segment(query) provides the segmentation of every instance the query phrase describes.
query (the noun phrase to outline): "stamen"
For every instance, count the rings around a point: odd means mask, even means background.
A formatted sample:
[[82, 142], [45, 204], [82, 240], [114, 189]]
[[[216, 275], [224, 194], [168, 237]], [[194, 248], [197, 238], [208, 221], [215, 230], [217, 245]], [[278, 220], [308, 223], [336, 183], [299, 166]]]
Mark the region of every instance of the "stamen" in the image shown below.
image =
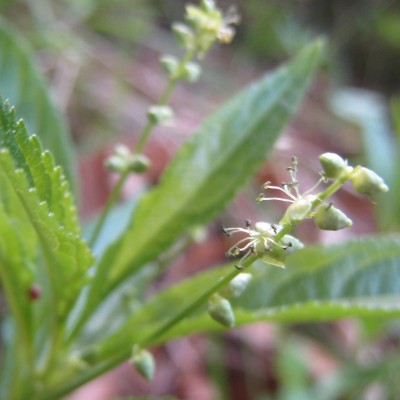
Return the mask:
[[327, 183], [327, 180], [322, 175], [321, 178], [309, 189], [305, 192], [303, 193], [303, 197], [313, 191], [322, 183]]
[[231, 237], [232, 234], [228, 232], [228, 229], [230, 228], [225, 228], [225, 226], [223, 225], [221, 225], [221, 228], [223, 232], [227, 237]]

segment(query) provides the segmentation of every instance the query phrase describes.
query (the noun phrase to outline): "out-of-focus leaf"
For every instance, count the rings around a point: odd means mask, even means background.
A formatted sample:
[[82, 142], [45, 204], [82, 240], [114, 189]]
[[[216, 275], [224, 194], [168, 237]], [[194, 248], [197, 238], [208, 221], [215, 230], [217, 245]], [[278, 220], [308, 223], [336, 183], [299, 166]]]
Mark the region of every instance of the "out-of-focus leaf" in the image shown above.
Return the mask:
[[400, 181], [400, 176], [398, 167], [399, 163], [399, 159], [397, 149], [389, 122], [388, 115], [388, 110], [383, 98], [378, 93], [366, 90], [358, 89], [345, 89], [334, 94], [331, 99], [331, 104], [334, 111], [341, 117], [358, 125], [361, 129], [366, 161], [365, 164], [383, 178], [393, 191], [391, 195], [379, 196], [380, 207], [376, 207], [376, 211], [379, 218], [379, 222], [380, 226], [386, 228], [390, 227], [394, 228], [399, 223], [396, 219], [398, 204], [397, 188]]
[[[233, 302], [237, 324], [246, 324], [264, 320], [294, 323], [308, 321], [329, 320], [353, 316], [396, 317], [400, 316], [400, 261], [400, 239], [396, 237], [377, 237], [353, 241], [345, 244], [325, 248], [318, 246], [308, 248], [288, 257], [287, 269], [270, 267], [260, 262], [254, 264], [249, 270], [254, 276], [249, 286], [241, 297]], [[104, 346], [106, 353], [122, 351], [124, 342], [138, 341], [186, 307], [187, 303], [198, 297], [230, 271], [233, 265], [205, 272], [187, 280], [157, 295], [132, 317], [118, 334], [109, 338]], [[199, 313], [175, 326], [157, 341], [163, 342], [179, 336], [186, 335], [201, 331], [211, 331], [221, 329], [206, 313], [206, 306]]]
[[7, 99], [15, 106], [17, 118], [23, 118], [29, 132], [38, 135], [45, 148], [51, 151], [58, 165], [62, 167], [67, 178], [74, 189], [75, 184], [74, 157], [72, 144], [67, 127], [61, 115], [52, 103], [46, 84], [33, 61], [32, 57], [23, 40], [4, 20], [0, 19], [0, 94], [2, 98]]
[[191, 226], [205, 223], [223, 209], [234, 196], [238, 189], [249, 179], [264, 160], [266, 155], [272, 148], [275, 140], [296, 109], [318, 64], [321, 51], [321, 42], [315, 42], [303, 50], [291, 63], [257, 82], [246, 89], [209, 118], [200, 129], [181, 150], [168, 169], [159, 185], [140, 202], [126, 233], [109, 248], [98, 267], [97, 280], [93, 291], [100, 298], [136, 270], [165, 251], [175, 240]]

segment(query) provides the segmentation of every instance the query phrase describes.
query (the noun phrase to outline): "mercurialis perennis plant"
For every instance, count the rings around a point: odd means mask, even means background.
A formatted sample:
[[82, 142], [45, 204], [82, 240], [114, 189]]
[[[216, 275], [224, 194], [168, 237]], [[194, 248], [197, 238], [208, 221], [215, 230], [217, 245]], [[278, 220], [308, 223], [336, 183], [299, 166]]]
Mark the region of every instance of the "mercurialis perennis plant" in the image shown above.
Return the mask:
[[74, 390], [126, 360], [147, 380], [157, 378], [157, 358], [151, 348], [180, 337], [203, 332], [211, 332], [260, 321], [299, 322], [355, 316], [374, 317], [400, 317], [400, 301], [400, 246], [397, 236], [372, 236], [333, 246], [304, 246], [292, 231], [305, 220], [312, 219], [318, 228], [338, 231], [353, 223], [336, 205], [333, 195], [347, 182], [361, 195], [376, 196], [389, 189], [383, 179], [369, 168], [351, 165], [337, 154], [325, 153], [320, 156], [321, 170], [315, 186], [304, 189], [297, 177], [298, 161], [294, 157], [288, 169], [288, 180], [280, 184], [265, 182], [257, 199], [260, 207], [267, 207], [270, 201], [284, 202], [288, 206], [280, 219], [273, 221], [244, 221], [243, 226], [222, 228], [232, 244], [224, 263], [170, 285], [158, 285], [166, 268], [192, 243], [195, 232], [220, 215], [266, 160], [280, 134], [296, 112], [321, 61], [324, 44], [319, 40], [311, 42], [277, 70], [268, 73], [229, 99], [203, 122], [177, 152], [160, 179], [133, 203], [124, 204], [123, 218], [117, 205], [128, 178], [133, 174], [145, 174], [154, 160], [144, 153], [154, 127], [161, 129], [180, 113], [168, 103], [172, 93], [179, 82], [193, 83], [202, 77], [200, 63], [216, 43], [229, 44], [233, 39], [239, 16], [235, 10], [222, 11], [213, 0], [201, 0], [198, 4], [186, 6], [184, 21], [172, 24], [172, 35], [181, 53], [160, 55], [159, 69], [164, 83], [157, 101], [152, 97], [143, 115], [145, 122], [128, 144], [117, 144], [113, 152], [105, 161], [105, 167], [116, 176], [116, 182], [103, 208], [92, 224], [81, 221], [74, 195], [78, 184], [74, 174], [74, 150], [67, 135], [66, 123], [51, 101], [50, 91], [34, 65], [33, 58], [12, 28], [0, 22], [1, 61], [0, 66], [0, 155], [0, 222], [1, 339], [0, 400], [52, 400], [64, 398]]
[[[350, 181], [357, 192], [366, 195], [371, 195], [390, 190], [383, 180], [374, 172], [362, 166], [353, 167], [348, 166], [347, 162], [338, 155], [333, 153], [325, 153], [320, 156], [321, 167], [320, 178], [314, 187], [303, 193], [300, 190], [300, 183], [297, 178], [298, 159], [293, 156], [291, 166], [287, 168], [290, 178], [290, 182], [284, 182], [279, 186], [275, 186], [268, 182], [263, 185], [263, 191], [257, 199], [258, 202], [271, 201], [289, 202], [290, 204], [279, 222], [271, 223], [259, 221], [255, 223], [253, 229], [251, 223], [248, 219], [245, 228], [223, 228], [224, 233], [229, 236], [235, 233], [241, 233], [246, 235], [228, 251], [228, 255], [235, 256], [242, 256], [236, 268], [241, 269], [245, 260], [250, 257], [257, 258], [275, 266], [284, 267], [284, 261], [287, 255], [304, 247], [302, 243], [290, 234], [296, 225], [307, 219], [312, 218], [319, 229], [336, 231], [351, 226], [352, 222], [344, 213], [335, 207], [329, 199], [345, 182]], [[321, 184], [330, 184], [325, 190], [313, 193]], [[283, 197], [270, 196], [271, 192], [283, 193]]]

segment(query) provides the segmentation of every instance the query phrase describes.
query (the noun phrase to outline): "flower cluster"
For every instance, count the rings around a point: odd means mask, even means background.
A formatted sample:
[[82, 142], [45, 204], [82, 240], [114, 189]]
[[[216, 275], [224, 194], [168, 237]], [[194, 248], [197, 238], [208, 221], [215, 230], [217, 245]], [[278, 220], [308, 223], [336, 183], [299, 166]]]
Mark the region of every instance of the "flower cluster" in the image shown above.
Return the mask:
[[[263, 185], [263, 191], [256, 200], [260, 203], [266, 201], [280, 201], [290, 203], [283, 216], [277, 224], [272, 224], [265, 222], [257, 222], [252, 229], [250, 221], [246, 221], [246, 228], [223, 228], [224, 233], [228, 236], [238, 233], [246, 235], [228, 250], [227, 255], [241, 258], [237, 268], [244, 268], [247, 259], [253, 257], [275, 266], [284, 267], [286, 256], [302, 248], [303, 244], [297, 239], [289, 234], [294, 227], [306, 219], [311, 218], [319, 229], [336, 231], [351, 226], [352, 222], [343, 212], [334, 206], [332, 202], [327, 202], [328, 198], [339, 189], [346, 181], [350, 181], [357, 192], [369, 196], [388, 191], [388, 187], [383, 180], [374, 172], [362, 166], [350, 167], [346, 161], [338, 155], [333, 153], [324, 153], [319, 157], [322, 168], [320, 178], [314, 186], [302, 194], [297, 175], [298, 160], [293, 156], [291, 166], [287, 168], [290, 178], [290, 182], [283, 182], [279, 187], [267, 182]], [[321, 183], [330, 184], [325, 190], [318, 193], [313, 193]], [[271, 191], [283, 193], [283, 197], [266, 195]]]

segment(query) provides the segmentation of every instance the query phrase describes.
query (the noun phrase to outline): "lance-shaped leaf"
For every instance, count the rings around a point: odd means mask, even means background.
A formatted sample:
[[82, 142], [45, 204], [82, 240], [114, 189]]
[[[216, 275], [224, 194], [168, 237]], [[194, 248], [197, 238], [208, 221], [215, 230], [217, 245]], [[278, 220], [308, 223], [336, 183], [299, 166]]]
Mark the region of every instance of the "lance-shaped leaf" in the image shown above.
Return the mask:
[[221, 211], [234, 196], [237, 191], [254, 173], [264, 160], [283, 128], [295, 111], [318, 64], [321, 51], [321, 42], [316, 42], [307, 47], [289, 64], [248, 87], [205, 121], [201, 128], [181, 150], [166, 172], [160, 184], [140, 202], [126, 233], [106, 252], [98, 269], [98, 280], [92, 292], [100, 296], [114, 287], [130, 274], [163, 252], [183, 233], [192, 225], [205, 223]]
[[[237, 326], [262, 321], [293, 323], [316, 321], [353, 317], [400, 317], [400, 238], [395, 236], [365, 238], [329, 247], [313, 246], [287, 257], [287, 269], [275, 268], [258, 261], [246, 271], [254, 275], [244, 294], [232, 302]], [[225, 328], [211, 319], [207, 312], [207, 298], [188, 316], [158, 335], [153, 334], [181, 313], [224, 277], [235, 270], [232, 264], [201, 273], [159, 293], [140, 307], [136, 311], [118, 330], [100, 343], [96, 343], [96, 337], [86, 339], [88, 346], [82, 353], [91, 354], [92, 366], [84, 374], [77, 377], [70, 376], [69, 384], [73, 387], [75, 381], [85, 380], [85, 375], [92, 377], [108, 369], [129, 358], [132, 344], [145, 342], [148, 347], [183, 336], [203, 332], [219, 331]]]
[[[244, 294], [232, 302], [238, 326], [263, 320], [293, 322], [328, 320], [354, 316], [400, 317], [400, 239], [396, 237], [378, 237], [351, 241], [344, 244], [327, 247], [315, 246], [300, 251], [288, 257], [286, 269], [275, 268], [260, 262], [253, 264], [248, 271], [254, 275]], [[140, 340], [178, 313], [234, 269], [233, 265], [204, 272], [158, 294], [129, 319], [121, 330], [104, 342], [103, 350], [109, 354], [115, 354], [118, 345], [122, 350], [125, 340], [127, 349], [132, 340]], [[207, 314], [206, 303], [190, 317], [184, 320], [156, 339], [153, 344], [200, 331], [212, 331], [221, 329]]]
[[50, 150], [55, 158], [57, 164], [61, 166], [70, 183], [75, 184], [75, 173], [73, 169], [73, 149], [69, 132], [62, 116], [53, 104], [44, 79], [40, 74], [24, 41], [12, 27], [2, 19], [0, 19], [0, 96], [15, 106], [17, 118], [23, 118], [30, 134], [37, 134], [46, 149]]

